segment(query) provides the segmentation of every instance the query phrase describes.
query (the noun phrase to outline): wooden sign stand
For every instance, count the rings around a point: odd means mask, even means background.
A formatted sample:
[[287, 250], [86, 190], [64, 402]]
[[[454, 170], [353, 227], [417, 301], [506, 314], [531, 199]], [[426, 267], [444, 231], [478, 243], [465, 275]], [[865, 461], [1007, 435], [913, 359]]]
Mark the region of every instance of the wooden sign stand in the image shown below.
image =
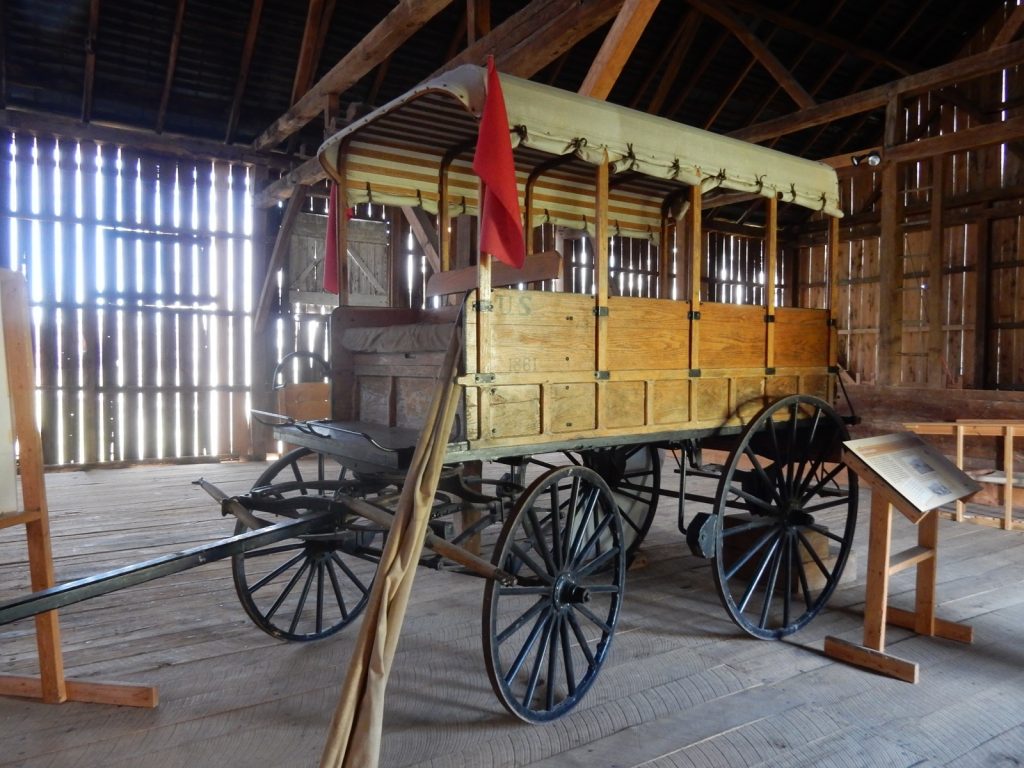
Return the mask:
[[[921, 512], [855, 454], [846, 450], [844, 461], [871, 489], [871, 508], [865, 602], [863, 644], [859, 645], [833, 636], [825, 637], [824, 652], [830, 657], [898, 679], [917, 684], [919, 676], [918, 664], [885, 653], [885, 632], [887, 624], [911, 630], [918, 634], [969, 643], [973, 642], [973, 630], [970, 626], [940, 619], [935, 616], [935, 597], [939, 515], [937, 509]], [[916, 565], [915, 606], [913, 612], [888, 606], [889, 579], [891, 575]], [[903, 552], [892, 555], [892, 528], [894, 507], [918, 528], [918, 544]]]
[[[20, 509], [0, 512], [0, 529], [23, 524], [26, 528], [31, 587], [35, 592], [55, 586], [43, 468], [42, 443], [35, 423], [33, 365], [26, 286], [22, 276], [8, 270], [0, 270], [0, 310], [14, 430], [18, 443], [22, 505]], [[158, 704], [157, 690], [152, 687], [65, 679], [57, 611], [50, 611], [35, 616], [37, 650], [39, 659], [39, 676], [0, 675], [0, 695], [34, 698], [50, 704], [75, 701], [153, 708]]]

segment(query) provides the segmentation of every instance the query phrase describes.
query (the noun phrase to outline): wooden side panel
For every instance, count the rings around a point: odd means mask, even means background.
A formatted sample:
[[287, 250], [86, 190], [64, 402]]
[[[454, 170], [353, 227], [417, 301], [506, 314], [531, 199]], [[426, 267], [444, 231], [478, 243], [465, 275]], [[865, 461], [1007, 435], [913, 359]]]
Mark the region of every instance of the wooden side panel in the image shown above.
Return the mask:
[[775, 367], [819, 366], [828, 364], [828, 337], [827, 312], [823, 310], [788, 308], [779, 307], [776, 312], [775, 329]]
[[692, 391], [692, 403], [691, 418], [696, 421], [718, 420], [723, 421], [729, 417], [731, 413], [729, 403], [729, 383], [727, 379], [699, 379], [691, 381]]
[[541, 430], [540, 385], [513, 385], [485, 388], [481, 390], [481, 396], [489, 399], [490, 419], [489, 437], [494, 438], [516, 437], [539, 434]]
[[668, 424], [684, 422], [690, 419], [689, 397], [690, 393], [690, 380], [660, 380], [654, 383], [651, 397], [653, 398], [652, 413], [654, 424]]
[[628, 297], [609, 297], [608, 348], [608, 370], [655, 370], [684, 369], [688, 367], [689, 353], [689, 304], [677, 301]]
[[590, 430], [596, 427], [595, 405], [596, 401], [596, 383], [579, 383], [577, 384], [559, 384], [545, 387], [545, 409], [549, 415], [548, 428], [552, 433], [572, 432], [582, 430]]
[[703, 303], [700, 309], [700, 368], [764, 368], [765, 345], [765, 307], [709, 303]]
[[[595, 363], [595, 328], [593, 311], [594, 303], [592, 297], [548, 292], [497, 289], [493, 293], [494, 346], [485, 357], [490, 360], [489, 373], [513, 373], [583, 371], [593, 371]], [[467, 312], [466, 329], [467, 350], [475, 349], [477, 336], [475, 312]], [[475, 372], [474, 355], [467, 354], [467, 372]]]
[[641, 381], [631, 381], [621, 382], [611, 381], [598, 384], [605, 388], [607, 408], [605, 416], [605, 422], [609, 428], [643, 426], [645, 418], [645, 384]]

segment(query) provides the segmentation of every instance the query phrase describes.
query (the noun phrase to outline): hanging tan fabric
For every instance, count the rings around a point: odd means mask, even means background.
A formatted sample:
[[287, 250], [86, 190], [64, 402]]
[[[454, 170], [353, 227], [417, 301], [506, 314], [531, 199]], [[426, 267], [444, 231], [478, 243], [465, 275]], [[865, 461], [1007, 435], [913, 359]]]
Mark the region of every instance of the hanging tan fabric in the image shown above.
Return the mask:
[[461, 318], [454, 325], [430, 409], [407, 474], [393, 524], [382, 556], [337, 708], [333, 717], [321, 761], [323, 768], [377, 768], [380, 752], [386, 684], [394, 657], [444, 460], [457, 406], [457, 388], [455, 384], [461, 347]]

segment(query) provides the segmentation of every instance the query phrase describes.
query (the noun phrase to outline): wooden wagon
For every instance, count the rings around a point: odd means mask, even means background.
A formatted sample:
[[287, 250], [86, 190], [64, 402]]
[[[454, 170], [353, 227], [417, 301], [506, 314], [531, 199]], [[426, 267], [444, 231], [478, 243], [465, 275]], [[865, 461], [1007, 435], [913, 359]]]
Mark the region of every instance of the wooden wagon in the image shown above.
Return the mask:
[[[487, 83], [485, 70], [467, 65], [438, 77], [344, 128], [321, 148], [321, 160], [341, 190], [342, 205], [385, 204], [436, 217], [439, 248], [419, 307], [349, 307], [345, 258], [340, 258], [341, 305], [331, 317], [331, 419], [278, 422], [275, 437], [297, 447], [265, 470], [249, 494], [221, 501], [238, 519], [235, 537], [216, 554], [231, 556], [241, 604], [259, 627], [280, 638], [303, 640], [324, 637], [350, 624], [366, 605], [375, 568], [418, 442], [443, 453], [443, 468], [429, 479], [431, 506], [423, 563], [484, 576], [483, 641], [489, 676], [500, 702], [525, 721], [553, 720], [570, 710], [593, 683], [610, 647], [623, 597], [626, 569], [664, 496], [678, 497], [679, 527], [694, 553], [709, 558], [720, 597], [732, 620], [755, 637], [777, 638], [798, 630], [820, 611], [838, 583], [852, 543], [857, 507], [856, 479], [840, 463], [845, 421], [834, 408], [836, 365], [837, 180], [829, 167], [513, 77], [501, 77], [530, 253], [522, 270], [512, 270], [484, 253], [461, 263], [448, 237], [457, 217], [476, 215], [480, 186], [471, 165]], [[702, 224], [709, 208], [747, 205], [759, 226], [711, 234]], [[781, 226], [814, 236], [801, 246], [791, 237], [780, 245]], [[679, 492], [662, 488], [661, 473], [679, 471]], [[344, 255], [347, 220], [341, 215], [338, 233]]]

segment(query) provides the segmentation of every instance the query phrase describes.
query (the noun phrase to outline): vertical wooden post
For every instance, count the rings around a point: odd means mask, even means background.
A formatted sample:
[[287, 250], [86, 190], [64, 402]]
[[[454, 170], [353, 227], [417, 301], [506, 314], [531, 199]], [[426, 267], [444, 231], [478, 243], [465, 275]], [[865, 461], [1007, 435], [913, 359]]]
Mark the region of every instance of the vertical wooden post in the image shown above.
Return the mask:
[[[608, 221], [609, 164], [607, 153], [597, 168], [595, 198], [595, 248], [594, 275], [596, 299], [595, 312], [595, 373], [600, 377], [608, 370], [607, 359], [608, 355], [607, 340], [609, 281]], [[597, 393], [596, 409], [597, 429], [604, 429], [607, 422], [607, 409], [606, 383], [599, 378], [596, 385]]]
[[866, 576], [866, 580], [872, 587], [866, 590], [864, 613], [863, 646], [881, 651], [885, 649], [885, 621], [889, 583], [889, 564], [891, 556], [892, 509], [887, 499], [880, 493], [872, 493], [868, 551], [869, 555]]
[[338, 300], [339, 306], [347, 306], [349, 302], [349, 275], [347, 235], [348, 231], [348, 199], [346, 179], [347, 157], [347, 141], [339, 149], [336, 170], [342, 182], [337, 185], [338, 209], [335, 216], [337, 253]]
[[[879, 339], [878, 349], [879, 383], [894, 386], [900, 384], [902, 375], [903, 297], [903, 256], [901, 223], [903, 216], [903, 207], [900, 194], [897, 163], [883, 159], [881, 171], [880, 272]], [[884, 138], [885, 149], [893, 147], [897, 141], [899, 109], [899, 97], [895, 93], [887, 103]]]
[[943, 328], [943, 256], [944, 222], [943, 216], [945, 156], [939, 155], [932, 159], [931, 175], [932, 179], [930, 217], [930, 235], [928, 255], [928, 292], [926, 302], [928, 322], [927, 353], [927, 381], [929, 387], [943, 388], [945, 384], [944, 348], [945, 344], [945, 334]]
[[[827, 216], [828, 222], [827, 269], [828, 291], [827, 296], [828, 308], [828, 364], [834, 371], [838, 365], [839, 340], [838, 336], [839, 314], [839, 291], [840, 239], [839, 218], [832, 216]], [[836, 377], [829, 377], [830, 387], [828, 394], [831, 400], [835, 398]]]
[[973, 305], [975, 309], [974, 326], [974, 360], [970, 387], [979, 389], [986, 388], [994, 378], [991, 374], [992, 368], [989, 364], [991, 353], [989, 335], [989, 330], [992, 317], [992, 303], [990, 299], [990, 264], [991, 260], [990, 247], [990, 234], [991, 220], [983, 217], [977, 224], [975, 247], [975, 292]]
[[[20, 511], [0, 509], [0, 528], [25, 524], [31, 586], [34, 592], [55, 586], [48, 513], [45, 491], [43, 450], [34, 414], [34, 365], [32, 353], [27, 292], [24, 279], [20, 274], [5, 270], [0, 273], [0, 310], [10, 401], [0, 405], [12, 410], [14, 434], [18, 442], [22, 498]], [[38, 698], [47, 703], [60, 703], [70, 700], [133, 706], [154, 707], [157, 703], [157, 690], [147, 686], [124, 686], [119, 684], [82, 682], [65, 679], [57, 611], [50, 611], [34, 616], [40, 674], [38, 678], [21, 676], [0, 676], [0, 694]]]
[[765, 280], [765, 310], [766, 331], [765, 364], [766, 369], [773, 369], [775, 356], [774, 352], [776, 299], [776, 289], [778, 254], [777, 232], [778, 226], [778, 199], [773, 196], [766, 200]]

